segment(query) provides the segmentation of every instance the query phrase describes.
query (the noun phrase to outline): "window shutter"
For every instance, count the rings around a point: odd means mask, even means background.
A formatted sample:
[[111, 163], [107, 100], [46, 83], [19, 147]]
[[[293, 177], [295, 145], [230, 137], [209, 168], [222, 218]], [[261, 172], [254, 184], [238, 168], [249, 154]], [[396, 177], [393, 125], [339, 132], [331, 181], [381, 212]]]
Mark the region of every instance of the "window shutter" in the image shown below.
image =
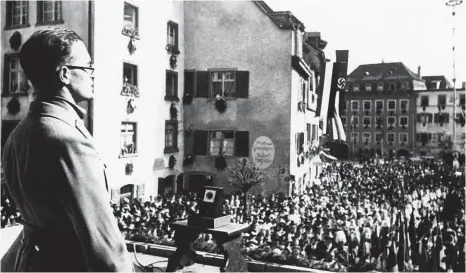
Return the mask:
[[247, 131], [236, 131], [235, 136], [235, 156], [242, 157], [249, 157], [249, 132]]
[[174, 135], [173, 144], [176, 149], [178, 146], [178, 123], [176, 123], [178, 122], [174, 123]]
[[195, 155], [207, 155], [208, 141], [208, 131], [203, 131], [197, 130], [195, 131], [194, 132], [194, 140], [193, 151]]
[[236, 74], [236, 97], [239, 98], [248, 98], [249, 88], [249, 71], [237, 71]]
[[37, 17], [38, 15], [37, 21], [39, 22], [43, 22], [43, 1], [37, 1]]
[[299, 144], [300, 142], [299, 146], [300, 144], [299, 149], [300, 153], [301, 153], [305, 150], [303, 149], [304, 139], [304, 133], [300, 133], [300, 139]]
[[197, 97], [208, 98], [209, 96], [209, 83], [210, 85], [209, 72], [207, 71], [197, 71], [197, 81], [196, 92], [195, 96]]
[[434, 114], [434, 121], [435, 123], [439, 123], [439, 115], [438, 114]]
[[195, 93], [195, 71], [189, 71], [185, 70], [184, 73], [184, 92], [185, 94], [189, 93], [192, 97]]
[[417, 114], [417, 122], [421, 122], [421, 114]]
[[186, 129], [185, 131], [184, 138], [184, 149], [185, 155], [192, 154], [193, 154], [193, 134], [191, 133], [186, 133]]

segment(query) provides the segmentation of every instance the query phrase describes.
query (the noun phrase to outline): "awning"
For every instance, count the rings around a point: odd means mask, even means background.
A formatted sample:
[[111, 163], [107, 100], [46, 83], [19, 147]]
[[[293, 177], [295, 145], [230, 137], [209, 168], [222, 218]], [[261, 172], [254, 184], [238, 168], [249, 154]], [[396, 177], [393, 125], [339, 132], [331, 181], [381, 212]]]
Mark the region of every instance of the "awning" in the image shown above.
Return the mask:
[[321, 155], [321, 158], [332, 161], [336, 161], [337, 159], [336, 157], [329, 155], [322, 151], [320, 151], [319, 154], [320, 157]]

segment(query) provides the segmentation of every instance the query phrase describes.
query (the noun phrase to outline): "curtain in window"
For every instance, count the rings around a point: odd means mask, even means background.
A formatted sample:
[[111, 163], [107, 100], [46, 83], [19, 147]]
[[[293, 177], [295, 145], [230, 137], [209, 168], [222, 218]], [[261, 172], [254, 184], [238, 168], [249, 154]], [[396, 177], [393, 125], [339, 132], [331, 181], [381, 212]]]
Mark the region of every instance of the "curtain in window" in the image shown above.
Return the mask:
[[222, 139], [222, 132], [212, 132], [211, 134], [210, 153], [211, 155], [215, 155], [219, 154], [220, 150], [220, 146]]

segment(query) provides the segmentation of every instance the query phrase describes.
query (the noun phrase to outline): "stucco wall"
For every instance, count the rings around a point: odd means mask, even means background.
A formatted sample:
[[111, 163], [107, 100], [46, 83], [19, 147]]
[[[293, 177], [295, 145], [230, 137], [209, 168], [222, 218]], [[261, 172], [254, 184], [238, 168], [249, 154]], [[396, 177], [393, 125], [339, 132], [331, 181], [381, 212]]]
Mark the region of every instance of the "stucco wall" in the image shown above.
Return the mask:
[[[194, 130], [217, 129], [234, 129], [251, 132], [249, 142], [250, 147], [257, 137], [266, 136], [271, 139], [275, 147], [275, 157], [271, 166], [265, 170], [269, 178], [264, 186], [255, 188], [256, 192], [269, 192], [286, 189], [287, 185], [278, 183], [277, 179], [279, 167], [288, 168], [290, 143], [290, 123], [291, 53], [292, 49], [291, 38], [292, 31], [280, 30], [253, 2], [245, 1], [237, 1], [233, 2], [225, 1], [208, 2], [200, 1], [185, 1], [184, 5], [185, 9], [185, 46], [186, 56], [185, 69], [206, 70], [212, 68], [235, 68], [249, 71], [249, 97], [245, 99], [227, 100], [228, 106], [226, 112], [220, 115], [214, 107], [213, 101], [203, 98], [194, 98], [193, 103], [185, 108], [185, 125], [193, 124]], [[193, 165], [184, 169], [186, 174], [197, 170], [215, 174], [215, 184], [225, 186], [225, 191], [231, 191], [231, 187], [227, 181], [228, 171], [218, 171], [214, 166], [214, 158], [209, 156], [197, 156]], [[237, 157], [231, 157], [226, 159], [229, 166], [233, 163]]]
[[[61, 27], [71, 29], [78, 33], [84, 41], [87, 46], [88, 44], [88, 1], [63, 1], [62, 6], [62, 14], [64, 23], [51, 25], [37, 26], [37, 1], [29, 1], [29, 27], [25, 27], [5, 30], [6, 18], [6, 1], [1, 1], [1, 14], [0, 18], [1, 28], [1, 47], [2, 51], [1, 58], [1, 75], [0, 88], [3, 92], [4, 76], [4, 60], [5, 54], [15, 53], [19, 53], [20, 47], [17, 52], [10, 48], [9, 38], [17, 31], [21, 34], [22, 45], [24, 44], [30, 35], [37, 30], [52, 27]], [[2, 97], [1, 102], [1, 112], [2, 120], [21, 120], [26, 116], [30, 103], [33, 99], [33, 89], [31, 85], [28, 96], [22, 96], [18, 97], [20, 104], [20, 111], [17, 115], [12, 115], [7, 112], [6, 105], [12, 97]]]
[[[166, 71], [169, 67], [169, 55], [165, 49], [167, 42], [167, 22], [171, 20], [179, 24], [179, 41], [181, 53], [178, 57], [178, 65], [175, 70], [178, 74], [178, 97], [182, 99], [183, 89], [184, 53], [183, 42], [183, 2], [175, 1], [126, 1], [139, 8], [139, 32], [140, 40], [135, 40], [136, 50], [132, 56], [128, 50], [129, 37], [122, 35], [124, 2], [96, 1], [95, 42], [95, 61], [97, 69], [95, 76], [95, 137], [107, 164], [110, 183], [115, 189], [128, 184], [134, 184], [145, 185], [145, 198], [157, 194], [157, 177], [163, 177], [168, 171], [168, 154], [164, 154], [165, 142], [165, 120], [170, 119], [169, 109], [171, 102], [165, 101], [165, 79]], [[128, 62], [138, 66], [138, 85], [140, 97], [135, 99], [137, 107], [134, 114], [126, 114], [127, 97], [121, 95], [123, 79], [123, 62]], [[137, 121], [138, 157], [119, 158], [120, 138], [120, 127], [121, 121]], [[181, 172], [183, 149], [183, 134], [180, 133], [178, 139], [179, 152], [174, 154], [178, 159], [175, 168], [175, 172]], [[130, 175], [125, 175], [125, 165], [128, 161], [134, 163], [134, 172]], [[181, 120], [183, 113], [181, 102], [177, 102], [178, 120]], [[154, 168], [155, 159], [163, 160], [163, 166]], [[183, 127], [180, 122], [179, 128]]]

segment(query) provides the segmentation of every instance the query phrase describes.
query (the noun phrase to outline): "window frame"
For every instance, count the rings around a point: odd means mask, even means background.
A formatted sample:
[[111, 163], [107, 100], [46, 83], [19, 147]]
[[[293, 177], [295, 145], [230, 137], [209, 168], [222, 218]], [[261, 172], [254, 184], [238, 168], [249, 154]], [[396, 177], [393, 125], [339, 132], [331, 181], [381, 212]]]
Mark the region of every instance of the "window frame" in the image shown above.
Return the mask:
[[237, 75], [237, 69], [231, 68], [229, 69], [210, 69], [208, 70], [209, 80], [209, 92], [208, 99], [213, 100], [217, 99], [216, 98], [216, 97], [213, 92], [214, 92], [213, 83], [214, 83], [213, 78], [213, 73], [224, 73], [222, 74], [224, 75], [229, 72], [234, 73], [233, 88], [234, 86], [234, 96], [225, 97], [224, 92], [224, 85], [225, 81], [223, 75], [222, 77], [222, 97], [227, 100], [236, 100], [237, 98]]
[[[10, 30], [24, 28], [30, 27], [30, 15], [29, 17], [30, 12], [29, 3], [30, 1], [21, 0], [19, 1], [5, 1], [5, 23], [4, 30]], [[27, 11], [23, 12], [23, 6], [21, 5], [21, 12], [20, 17], [25, 17], [24, 21], [26, 22], [19, 24], [14, 25], [14, 20], [13, 18], [19, 15], [15, 15], [14, 12], [15, 8], [15, 4], [21, 4], [25, 4], [26, 10]]]
[[[178, 72], [176, 71], [170, 70], [166, 70], [166, 80], [165, 95], [164, 99], [168, 101], [179, 101], [178, 94], [178, 85], [179, 81]], [[168, 88], [167, 84], [169, 75], [171, 77], [174, 77], [174, 82], [172, 78], [172, 83], [174, 87], [173, 93], [171, 94], [168, 93]]]
[[368, 136], [368, 142], [366, 143], [371, 144], [372, 142], [372, 136], [371, 138], [372, 134], [369, 132], [363, 132], [362, 137], [362, 141], [364, 144], [366, 140], [365, 136]]
[[[131, 37], [131, 33], [129, 32], [123, 31], [126, 29], [130, 26], [135, 30], [134, 37], [134, 38], [139, 39], [139, 7], [125, 1], [124, 0], [123, 11], [123, 29], [122, 34], [126, 36]], [[125, 20], [125, 7], [128, 6], [133, 9], [133, 18], [134, 16], [133, 22], [129, 23], [129, 21]]]
[[[387, 100], [387, 111], [396, 111], [397, 107], [396, 108], [397, 104], [396, 106], [397, 103], [396, 102], [398, 101], [394, 100]], [[390, 102], [393, 102], [394, 103], [394, 107], [392, 110], [390, 107]]]
[[[353, 127], [359, 127], [360, 126], [359, 117], [360, 116], [353, 116], [353, 120], [353, 124], [350, 125]], [[357, 124], [354, 122], [356, 119], [358, 121]]]
[[[3, 63], [4, 67], [3, 84], [2, 97], [17, 96], [27, 96], [31, 87], [25, 74], [20, 64], [19, 53], [8, 53], [4, 55], [4, 59]], [[19, 92], [11, 92], [12, 81], [11, 80], [11, 63], [13, 60], [17, 61], [17, 68], [16, 73], [21, 73], [24, 78], [27, 86], [26, 90], [21, 91], [21, 82], [17, 82], [19, 88]]]
[[[378, 140], [381, 144], [382, 142], [383, 144], [383, 134], [380, 132], [374, 132], [374, 140], [376, 144]], [[380, 136], [380, 138], [381, 139], [377, 140], [377, 136]]]
[[229, 154], [225, 154], [224, 150], [222, 151], [222, 155], [226, 157], [234, 157], [236, 153], [236, 132], [237, 130], [232, 129], [228, 130], [224, 129], [226, 130], [208, 130], [208, 137], [207, 141], [208, 147], [207, 145], [208, 150], [207, 152], [207, 156], [218, 156], [218, 152], [217, 154], [212, 154], [212, 148], [211, 143], [212, 139], [212, 135], [215, 131], [216, 133], [221, 132], [222, 134], [221, 142], [225, 140], [225, 134], [226, 132], [231, 133], [233, 133], [232, 143], [233, 143], [233, 151], [231, 155]]
[[[420, 98], [420, 103], [421, 107], [424, 107], [429, 106], [429, 96], [427, 95], [421, 95]], [[423, 106], [423, 101], [426, 101], [426, 104], [424, 105]]]
[[[394, 116], [387, 116], [386, 121], [387, 126], [391, 126], [395, 127], [397, 123], [396, 117]], [[394, 122], [390, 125], [389, 119], [393, 119]]]
[[377, 91], [382, 92], [384, 89], [384, 83], [377, 83]]
[[353, 91], [356, 92], [360, 92], [360, 84], [352, 84]]
[[[167, 46], [173, 46], [175, 49], [179, 49], [179, 26], [176, 22], [169, 20], [167, 23]], [[170, 43], [170, 28], [172, 28], [174, 30], [173, 43]]]
[[405, 91], [409, 90], [409, 82], [407, 81], [402, 81], [401, 84], [401, 90], [405, 90]]
[[341, 116], [340, 118], [342, 123], [344, 127], [347, 127], [347, 122], [348, 120], [346, 116]]
[[[447, 96], [444, 94], [441, 94], [437, 95], [437, 105], [440, 106], [446, 106], [447, 104]], [[441, 97], [444, 101], [444, 104], [441, 103]]]
[[[55, 0], [51, 1], [37, 1], [37, 21], [36, 25], [38, 26], [45, 25], [51, 25], [62, 24], [64, 23], [63, 14], [63, 1], [61, 0]], [[54, 5], [54, 8], [52, 12], [57, 13], [59, 18], [54, 18], [54, 20], [52, 21], [45, 21], [44, 18], [44, 4], [47, 2], [52, 2]], [[60, 4], [57, 11], [54, 9], [58, 8], [55, 6], [57, 3], [61, 3]]]
[[[400, 125], [401, 126], [405, 126], [407, 128], [409, 124], [409, 117], [407, 116], [399, 116], [399, 121], [398, 121]], [[406, 119], [406, 124], [402, 124], [402, 119]]]
[[[391, 143], [390, 142], [394, 144], [396, 143], [396, 133], [387, 133], [387, 143]], [[389, 141], [390, 137], [389, 139], [389, 136], [393, 136], [393, 141]]]
[[[375, 110], [378, 111], [380, 110], [382, 113], [384, 110], [384, 100], [375, 100]], [[382, 108], [380, 109], [377, 108], [377, 103], [380, 102], [381, 102], [382, 106]]]
[[459, 94], [459, 97], [458, 106], [464, 106], [466, 103], [466, 95], [464, 94]]
[[[409, 109], [409, 100], [407, 99], [400, 99], [399, 103], [400, 109], [400, 110], [404, 110], [408, 111]], [[403, 106], [403, 102], [406, 102], [406, 108], [403, 109], [402, 104]]]
[[[363, 116], [363, 126], [365, 127], [367, 126], [369, 128], [372, 126], [372, 121], [371, 116]], [[367, 120], [369, 120], [369, 122], [366, 126], [365, 120], [366, 121]]]
[[[409, 144], [409, 134], [404, 132], [400, 132], [402, 133], [399, 133], [398, 137], [398, 141], [401, 145], [401, 143], [408, 144]], [[404, 143], [402, 140], [402, 136], [406, 136], [406, 140]]]
[[[176, 120], [165, 120], [164, 139], [165, 143], [164, 144], [164, 154], [179, 152], [178, 143], [178, 136], [179, 138], [178, 129], [178, 121]], [[173, 145], [171, 146], [167, 146], [167, 125], [173, 125], [173, 136], [172, 134], [173, 140]]]
[[[363, 100], [363, 109], [361, 110], [366, 111], [372, 111], [372, 101], [370, 100]], [[369, 104], [369, 108], [367, 110], [365, 107], [366, 102], [370, 103]]]
[[[138, 123], [135, 121], [121, 121], [120, 124], [120, 153], [119, 158], [133, 157], [138, 156]], [[127, 133], [129, 132], [122, 132], [122, 131], [121, 127], [125, 124], [133, 124], [133, 136], [134, 152], [132, 153], [128, 153], [124, 154], [122, 153], [122, 149], [123, 143], [121, 143], [121, 138], [123, 133], [129, 134]]]
[[123, 64], [123, 82], [125, 82], [125, 69], [126, 67], [130, 67], [132, 70], [132, 81], [128, 80], [128, 83], [137, 87], [138, 85], [138, 66], [135, 64], [128, 62], [124, 61]]
[[[358, 100], [351, 100], [351, 111], [359, 111], [360, 105], [360, 101]], [[356, 102], [357, 102], [357, 109], [354, 109], [353, 107], [353, 103]]]
[[372, 84], [370, 83], [366, 83], [365, 86], [365, 91], [367, 92], [371, 92], [372, 90]]
[[388, 91], [393, 91], [391, 92], [396, 91], [396, 83], [390, 83], [388, 84], [389, 88], [388, 86]]

